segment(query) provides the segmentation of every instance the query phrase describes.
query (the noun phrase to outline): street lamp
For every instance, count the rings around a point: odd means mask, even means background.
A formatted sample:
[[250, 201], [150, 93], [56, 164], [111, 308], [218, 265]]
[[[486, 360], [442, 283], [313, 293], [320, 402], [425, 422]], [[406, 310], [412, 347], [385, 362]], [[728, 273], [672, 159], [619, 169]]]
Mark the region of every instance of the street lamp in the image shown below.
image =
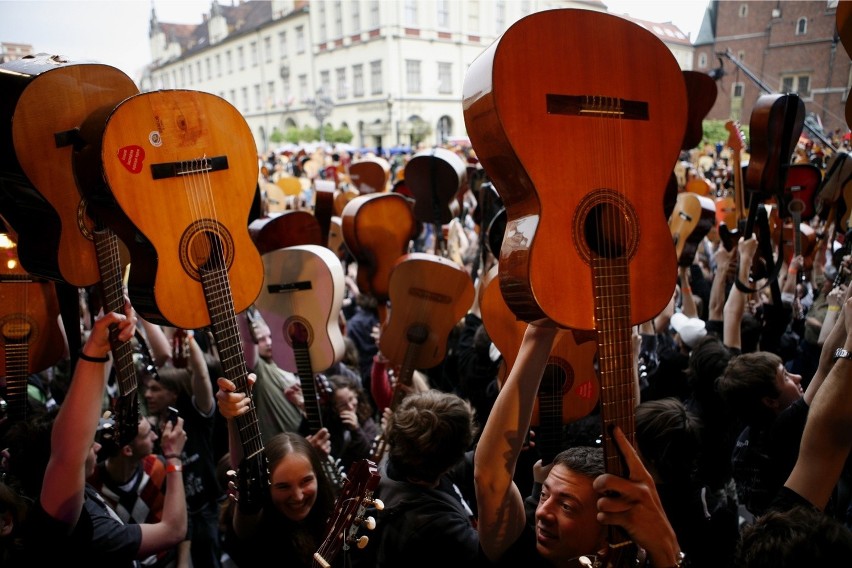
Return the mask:
[[313, 113], [319, 124], [320, 143], [324, 143], [324, 121], [332, 112], [334, 104], [330, 96], [326, 95], [323, 88], [317, 90], [315, 97], [306, 101], [308, 105], [313, 107]]

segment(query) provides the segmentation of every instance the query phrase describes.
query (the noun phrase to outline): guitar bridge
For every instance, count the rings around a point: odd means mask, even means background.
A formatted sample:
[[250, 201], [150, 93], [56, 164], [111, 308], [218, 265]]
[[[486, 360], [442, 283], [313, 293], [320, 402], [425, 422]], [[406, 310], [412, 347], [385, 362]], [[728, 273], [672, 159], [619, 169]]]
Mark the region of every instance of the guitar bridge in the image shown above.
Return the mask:
[[590, 95], [572, 95], [546, 94], [546, 108], [548, 114], [554, 114], [597, 117], [604, 118], [615, 118], [635, 120], [648, 120], [648, 103], [643, 101], [637, 101], [613, 97]]
[[219, 156], [210, 158], [202, 158], [178, 162], [172, 162], [153, 164], [151, 166], [152, 176], [154, 180], [213, 172], [229, 169], [227, 156]]

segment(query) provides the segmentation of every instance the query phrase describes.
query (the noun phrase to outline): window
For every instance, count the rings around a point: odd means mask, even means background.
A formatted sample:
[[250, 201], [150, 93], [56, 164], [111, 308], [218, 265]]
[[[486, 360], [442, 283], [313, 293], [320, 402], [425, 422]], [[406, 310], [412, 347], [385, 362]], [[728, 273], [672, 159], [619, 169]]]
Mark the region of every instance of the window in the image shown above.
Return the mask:
[[200, 82], [202, 81], [202, 63], [199, 59], [196, 63], [196, 71], [197, 81]]
[[796, 27], [796, 35], [805, 35], [807, 32], [807, 18], [803, 17], [797, 20]]
[[210, 57], [205, 58], [206, 76], [208, 80], [212, 79], [212, 68], [211, 61]]
[[228, 50], [225, 55], [226, 55], [226, 61], [227, 71], [230, 75], [233, 71], [233, 67], [232, 54], [231, 50]]
[[506, 20], [505, 11], [506, 9], [505, 2], [501, 0], [497, 0], [494, 5], [495, 23], [495, 28], [499, 34], [505, 31], [506, 24]]
[[267, 84], [267, 100], [268, 102], [267, 107], [278, 107], [277, 103], [275, 91], [275, 82], [270, 80]]
[[452, 64], [450, 63], [438, 62], [438, 92], [441, 94], [452, 94]]
[[332, 93], [331, 89], [330, 78], [330, 72], [326, 70], [320, 72], [320, 89], [323, 93], [328, 94]]
[[359, 33], [361, 30], [360, 15], [360, 2], [355, 1], [349, 4], [351, 16], [352, 26], [352, 31], [355, 33]]
[[707, 68], [707, 63], [708, 59], [706, 53], [701, 53], [699, 56], [698, 63], [698, 67], [701, 69]]
[[337, 99], [345, 99], [347, 96], [347, 92], [348, 90], [346, 80], [346, 70], [344, 67], [336, 68], [337, 94]]
[[258, 45], [256, 41], [252, 41], [250, 44], [250, 52], [251, 62], [252, 66], [256, 67], [259, 63], [258, 50]]
[[737, 55], [737, 59], [741, 62], [745, 62], [745, 56], [746, 58], [745, 52], [741, 50], [742, 51], [738, 51]]
[[241, 91], [242, 93], [242, 103], [243, 111], [248, 112], [250, 107], [249, 104], [249, 98], [248, 87], [242, 87]]
[[271, 36], [266, 36], [264, 39], [264, 59], [266, 63], [272, 62], [272, 41]]
[[262, 106], [262, 101], [261, 84], [255, 84], [254, 86], [255, 108], [258, 110], [262, 109], [263, 105]]
[[468, 7], [468, 29], [470, 34], [477, 35], [479, 32], [480, 27], [479, 22], [479, 17], [480, 5], [478, 0], [470, 0]]
[[320, 43], [323, 43], [327, 41], [326, 14], [325, 8], [326, 4], [325, 2], [318, 2], [317, 4], [318, 12], [317, 10], [318, 30], [318, 38], [317, 38]]
[[804, 99], [810, 98], [810, 79], [809, 75], [783, 75], [781, 78], [781, 92], [788, 93], [797, 93]]
[[417, 94], [422, 92], [420, 66], [421, 62], [417, 60], [406, 60], [406, 78], [407, 92], [413, 94]]
[[278, 38], [280, 58], [285, 59], [287, 56], [287, 42], [286, 31], [283, 31], [278, 34]]
[[739, 8], [739, 18], [743, 18], [747, 17], [748, 13], [748, 5], [746, 4], [741, 4]]
[[308, 98], [308, 86], [307, 75], [303, 74], [299, 76], [299, 100], [305, 102]]
[[744, 84], [740, 82], [738, 83], [733, 83], [732, 88], [732, 98], [739, 99], [743, 98], [744, 88]]
[[237, 106], [236, 93], [235, 89], [231, 89], [230, 92], [230, 101], [232, 105]]
[[364, 87], [363, 64], [357, 64], [353, 66], [353, 87], [352, 89], [354, 97], [362, 97], [364, 94]]
[[215, 58], [215, 62], [217, 78], [222, 76], [221, 54], [216, 54]]
[[528, 15], [531, 13], [531, 9], [530, 2], [529, 0], [522, 0], [520, 8], [520, 12], [522, 16]]
[[296, 29], [296, 50], [298, 55], [304, 53], [306, 48], [305, 43], [305, 37], [304, 26], [298, 26]]
[[417, 17], [417, 0], [405, 0], [404, 9], [404, 25], [413, 27], [417, 25], [418, 18]]
[[333, 9], [334, 23], [334, 29], [335, 37], [339, 38], [343, 36], [342, 12], [342, 8], [340, 0], [337, 0], [334, 5]]
[[380, 59], [379, 61], [374, 61], [370, 63], [371, 79], [371, 94], [375, 95], [377, 94], [381, 94], [383, 85], [382, 80], [382, 63]]
[[438, 0], [437, 5], [437, 24], [438, 28], [444, 29], [449, 28], [450, 23], [449, 10], [449, 0]]
[[369, 6], [369, 25], [370, 29], [375, 29], [380, 26], [379, 5], [379, 0], [372, 0]]
[[186, 68], [188, 80], [187, 84], [192, 86], [193, 82], [193, 76], [192, 67], [190, 63]]
[[237, 49], [238, 68], [242, 71], [245, 67], [244, 49], [243, 46], [239, 46]]

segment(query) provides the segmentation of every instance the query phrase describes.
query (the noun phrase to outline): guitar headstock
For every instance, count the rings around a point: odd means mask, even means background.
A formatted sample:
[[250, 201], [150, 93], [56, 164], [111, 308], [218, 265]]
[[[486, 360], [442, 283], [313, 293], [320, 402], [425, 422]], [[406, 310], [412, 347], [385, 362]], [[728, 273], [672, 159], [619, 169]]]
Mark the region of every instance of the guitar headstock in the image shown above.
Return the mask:
[[736, 152], [741, 152], [745, 146], [745, 138], [738, 121], [728, 120], [725, 125], [726, 130], [729, 132], [729, 136], [726, 145]]
[[381, 478], [375, 463], [364, 458], [353, 464], [341, 491], [335, 502], [334, 509], [328, 519], [325, 539], [314, 554], [314, 566], [329, 566], [341, 549], [347, 550], [354, 544], [360, 549], [367, 545], [368, 537], [364, 536], [356, 539], [355, 534], [358, 528], [363, 525], [371, 531], [375, 526], [375, 520], [371, 517], [365, 517], [367, 507], [372, 506], [379, 510], [383, 508], [382, 502], [371, 497]]

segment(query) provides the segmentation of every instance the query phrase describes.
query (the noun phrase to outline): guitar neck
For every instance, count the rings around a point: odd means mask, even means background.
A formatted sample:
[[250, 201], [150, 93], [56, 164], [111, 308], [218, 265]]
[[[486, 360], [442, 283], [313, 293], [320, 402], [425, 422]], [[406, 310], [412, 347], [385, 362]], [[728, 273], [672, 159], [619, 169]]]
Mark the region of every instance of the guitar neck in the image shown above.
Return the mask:
[[27, 380], [29, 365], [29, 347], [26, 341], [10, 341], [6, 339], [5, 344], [6, 354], [5, 369], [0, 369], [5, 375], [5, 395], [6, 409], [5, 416], [14, 423], [26, 421], [28, 413], [28, 405]]
[[[242, 343], [235, 315], [228, 274], [221, 259], [221, 249], [217, 249], [214, 266], [201, 268], [199, 272], [210, 317], [213, 332], [225, 376], [235, 384], [236, 392], [248, 394], [247, 368], [242, 348]], [[253, 459], [263, 452], [264, 446], [258, 424], [256, 408], [252, 400], [248, 412], [236, 417], [237, 425], [245, 459]]]
[[309, 349], [307, 343], [301, 342], [293, 341], [293, 348], [297, 370], [304, 399], [305, 412], [309, 427], [310, 434], [314, 434], [323, 428], [323, 424], [316, 385], [315, 375], [312, 368]]

